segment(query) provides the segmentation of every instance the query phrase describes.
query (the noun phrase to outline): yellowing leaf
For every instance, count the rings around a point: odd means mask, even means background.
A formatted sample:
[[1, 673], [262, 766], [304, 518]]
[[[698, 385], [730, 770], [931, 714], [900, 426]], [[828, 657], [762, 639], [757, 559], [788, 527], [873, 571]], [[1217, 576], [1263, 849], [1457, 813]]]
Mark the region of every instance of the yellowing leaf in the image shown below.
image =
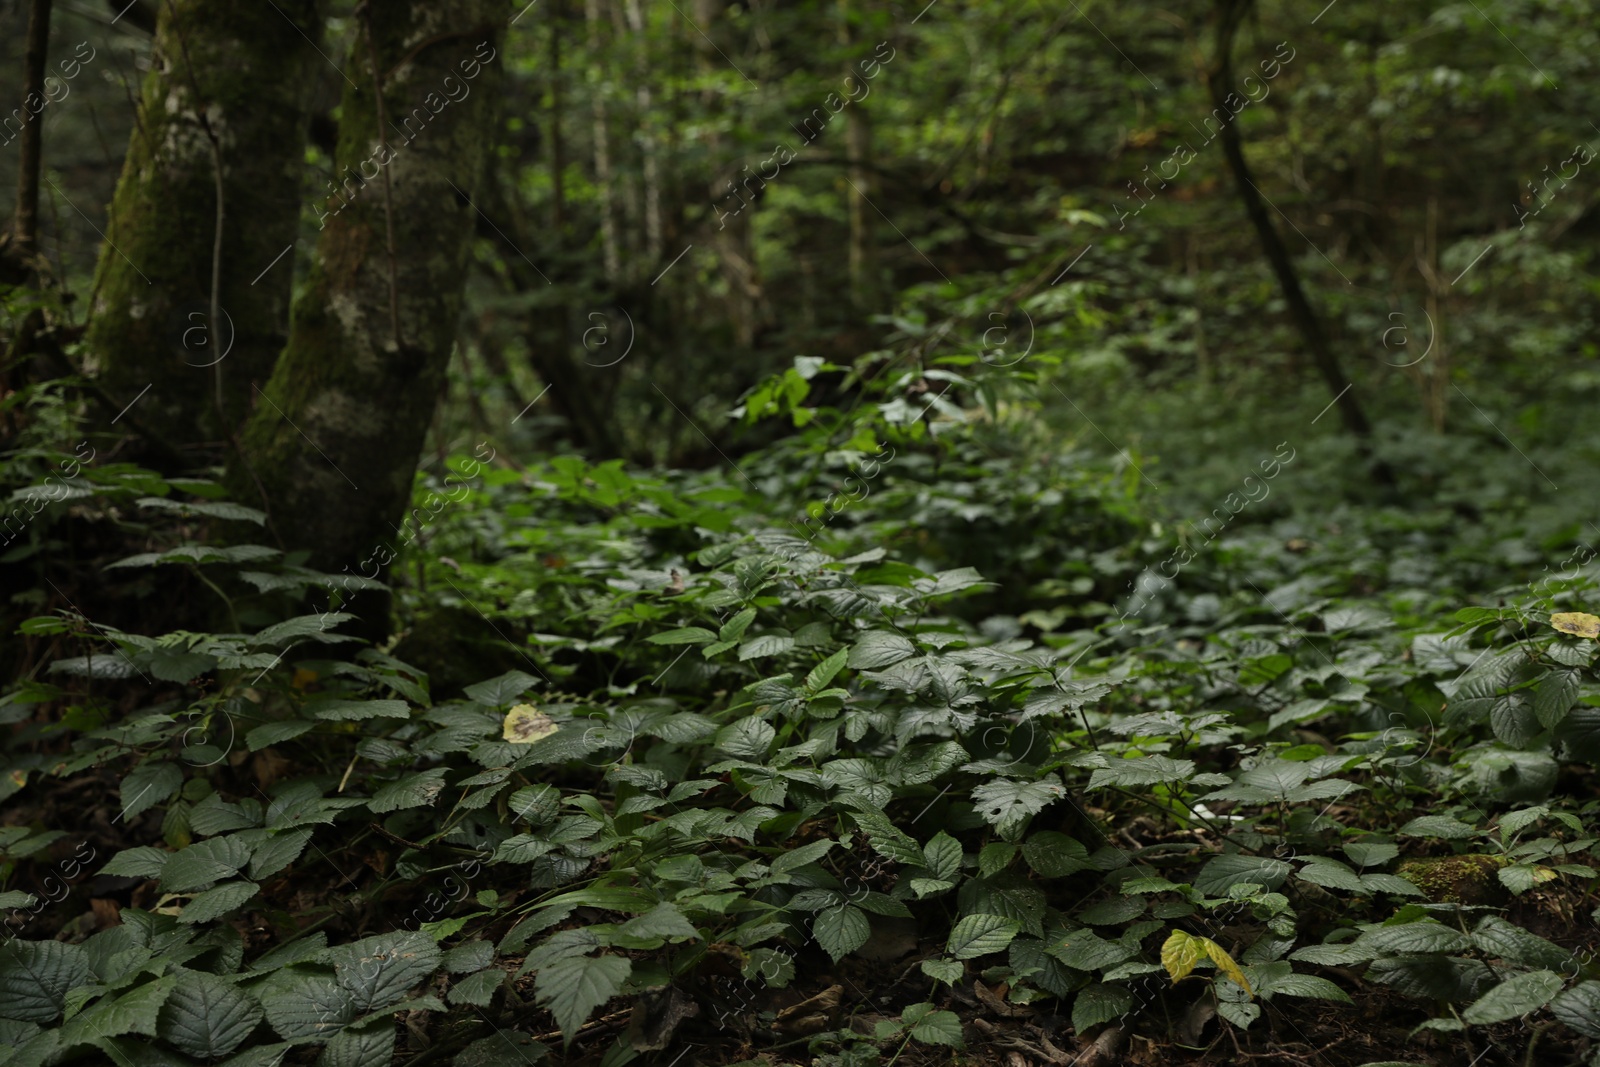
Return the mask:
[[531, 743], [554, 734], [558, 728], [548, 716], [540, 712], [531, 704], [520, 704], [510, 709], [505, 718], [503, 726], [503, 738], [510, 743]]
[[1585, 638], [1600, 638], [1600, 616], [1581, 612], [1563, 612], [1550, 615], [1550, 625], [1561, 632]]
[[1161, 960], [1172, 980], [1177, 983], [1190, 974], [1205, 952], [1203, 946], [1210, 943], [1205, 939], [1197, 938], [1184, 931], [1174, 929], [1161, 948]]
[[1222, 947], [1209, 939], [1201, 939], [1206, 953], [1216, 966], [1218, 970], [1228, 977], [1253, 997], [1253, 991], [1241, 968]]

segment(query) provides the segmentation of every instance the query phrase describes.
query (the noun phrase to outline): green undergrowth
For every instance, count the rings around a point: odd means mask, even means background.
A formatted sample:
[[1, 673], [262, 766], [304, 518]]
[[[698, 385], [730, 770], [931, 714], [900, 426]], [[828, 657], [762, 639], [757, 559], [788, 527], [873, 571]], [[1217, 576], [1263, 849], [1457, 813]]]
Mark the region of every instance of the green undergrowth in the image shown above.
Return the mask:
[[1308, 998], [1337, 1013], [1380, 992], [1410, 998], [1415, 1041], [1460, 1040], [1458, 1030], [1586, 1058], [1600, 1032], [1600, 978], [1593, 927], [1600, 702], [1595, 639], [1565, 616], [1597, 602], [1588, 559], [1569, 556], [1534, 585], [1505, 560], [1459, 565], [1430, 517], [1352, 507], [1318, 516], [1238, 509], [1213, 537], [1154, 518], [1134, 472], [1067, 455], [1019, 461], [1002, 415], [1006, 385], [971, 368], [882, 372], [855, 411], [806, 406], [821, 363], [804, 361], [748, 398], [741, 417], [792, 419], [796, 435], [716, 472], [638, 471], [561, 456], [524, 467], [452, 461], [464, 481], [417, 484], [416, 512], [389, 576], [400, 631], [382, 648], [348, 637], [344, 597], [370, 580], [311, 572], [273, 547], [208, 531], [264, 519], [200, 482], [169, 482], [138, 468], [90, 467], [14, 548], [10, 565], [45, 565], [49, 543], [108, 544], [119, 529], [142, 551], [78, 560], [126, 592], [190, 589], [223, 622], [157, 634], [57, 605], [19, 625], [20, 682], [5, 695], [3, 894], [11, 937], [0, 951], [0, 1065], [62, 1063], [449, 1063], [628, 1062], [687, 1041], [747, 1059], [773, 1031], [779, 993], [797, 1003], [874, 960], [898, 959], [876, 1000], [828, 1008], [782, 1054], [841, 1067], [982, 1043], [958, 992], [980, 980], [1006, 1010], [1054, 1004], [1084, 1041], [1113, 1026], [1164, 1040], [1197, 1003], [1246, 1039]]

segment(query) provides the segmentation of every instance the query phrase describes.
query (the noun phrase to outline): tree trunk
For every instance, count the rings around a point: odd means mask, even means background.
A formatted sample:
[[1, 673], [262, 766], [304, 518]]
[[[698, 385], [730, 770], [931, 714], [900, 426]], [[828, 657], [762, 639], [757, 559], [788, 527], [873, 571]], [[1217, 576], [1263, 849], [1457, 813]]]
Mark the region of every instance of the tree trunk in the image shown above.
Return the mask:
[[[859, 311], [880, 312], [878, 267], [876, 262], [875, 213], [868, 200], [876, 195], [871, 154], [872, 132], [870, 116], [864, 97], [851, 108], [846, 120], [845, 139], [852, 195], [848, 196], [850, 233], [849, 266], [853, 302]], [[848, 62], [856, 36], [851, 21], [850, 0], [839, 0], [839, 42], [847, 59], [845, 76], [860, 81], [860, 75]]]
[[1220, 125], [1219, 138], [1241, 200], [1283, 294], [1292, 319], [1330, 390], [1345, 427], [1356, 439], [1358, 449], [1369, 464], [1374, 480], [1383, 485], [1394, 484], [1393, 471], [1383, 462], [1372, 457], [1370, 442], [1372, 428], [1363, 408], [1332, 349], [1323, 326], [1304, 293], [1289, 254], [1271, 218], [1244, 156], [1240, 135], [1226, 102], [1233, 94], [1232, 49], [1237, 30], [1249, 7], [1247, 0], [1217, 0], [1216, 54], [1206, 80], [1215, 106], [1226, 116]]
[[[607, 281], [613, 285], [619, 280], [621, 269], [613, 176], [611, 167], [607, 110], [605, 96], [607, 89], [602, 75], [591, 83], [592, 145], [597, 191], [600, 200], [603, 267]], [[601, 15], [598, 0], [585, 0], [585, 13], [591, 62], [600, 62], [601, 46]]]
[[[33, 0], [29, 16], [25, 57], [25, 82], [21, 109], [25, 120], [21, 133], [17, 197], [14, 216], [14, 253], [21, 262], [30, 266], [36, 252], [40, 170], [42, 163], [42, 120], [40, 113], [46, 105], [45, 72], [51, 16], [52, 0]], [[35, 276], [44, 273], [34, 270]]]
[[[246, 499], [256, 477], [263, 486], [271, 519], [289, 548], [309, 549], [311, 566], [375, 578], [398, 548], [431, 514], [425, 511], [402, 520], [410, 501], [416, 465], [455, 340], [477, 210], [473, 205], [486, 160], [493, 151], [503, 66], [500, 47], [509, 7], [502, 0], [395, 0], [362, 11], [349, 55], [336, 166], [349, 180], [345, 195], [330, 199], [311, 274], [295, 305], [290, 339], [243, 432], [243, 459], [230, 474], [237, 494]], [[368, 614], [368, 632], [382, 632], [388, 619]]]
[[94, 284], [87, 348], [107, 393], [125, 403], [140, 397], [138, 415], [176, 445], [228, 439], [244, 420], [254, 385], [266, 382], [287, 334], [293, 263], [291, 248], [298, 228], [308, 111], [321, 57], [312, 43], [320, 39], [327, 0], [279, 0], [276, 6], [220, 0], [169, 0], [161, 5], [150, 71], [144, 83], [138, 119], [116, 190]]

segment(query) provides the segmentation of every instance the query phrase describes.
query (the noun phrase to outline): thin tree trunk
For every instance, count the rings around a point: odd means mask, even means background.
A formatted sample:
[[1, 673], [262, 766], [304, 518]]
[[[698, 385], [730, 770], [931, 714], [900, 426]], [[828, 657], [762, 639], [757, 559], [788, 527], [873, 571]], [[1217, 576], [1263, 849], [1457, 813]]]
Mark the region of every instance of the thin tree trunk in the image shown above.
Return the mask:
[[178, 446], [226, 440], [243, 424], [253, 387], [266, 382], [287, 335], [294, 256], [290, 250], [298, 229], [310, 90], [322, 59], [307, 41], [321, 38], [327, 0], [279, 0], [275, 6], [221, 0], [167, 0], [160, 6], [151, 71], [145, 79], [137, 122], [111, 207], [106, 246], [101, 249], [86, 344], [107, 392], [125, 404], [139, 397], [139, 414]]
[[1232, 49], [1237, 30], [1247, 11], [1247, 0], [1217, 0], [1216, 54], [1206, 80], [1215, 107], [1221, 109], [1226, 119], [1221, 123], [1219, 138], [1241, 200], [1286, 301], [1290, 315], [1332, 395], [1346, 429], [1355, 437], [1361, 453], [1370, 463], [1374, 479], [1384, 485], [1394, 484], [1394, 473], [1385, 463], [1372, 457], [1370, 442], [1372, 427], [1327, 338], [1326, 332], [1302, 289], [1291, 258], [1259, 192], [1243, 152], [1242, 141], [1225, 100], [1233, 95]]
[[[600, 199], [603, 264], [607, 280], [614, 284], [620, 276], [620, 256], [618, 244], [618, 231], [610, 154], [604, 80], [598, 80], [591, 86], [592, 144], [597, 187]], [[585, 13], [588, 30], [588, 43], [592, 61], [598, 61], [601, 45], [601, 16], [598, 0], [585, 0]]]
[[[45, 75], [51, 16], [52, 0], [32, 0], [27, 31], [22, 112], [26, 120], [21, 132], [17, 201], [15, 207], [13, 235], [16, 256], [24, 263], [31, 263], [37, 251], [37, 222], [40, 176], [42, 164], [42, 120], [40, 115], [45, 105]], [[43, 271], [32, 271], [37, 277]]]
[[[499, 53], [509, 6], [502, 0], [393, 0], [367, 10], [344, 68], [352, 83], [345, 89], [336, 166], [365, 178], [322, 231], [312, 272], [295, 306], [290, 339], [243, 433], [243, 453], [263, 483], [275, 526], [295, 548], [309, 549], [312, 566], [371, 577], [382, 572], [404, 537], [428, 520], [432, 511], [407, 516], [416, 466], [455, 340], [477, 211], [475, 202], [485, 162], [492, 155], [504, 59]], [[382, 632], [388, 621], [380, 614], [363, 620], [369, 632]], [[247, 484], [248, 472], [236, 464], [231, 480]]]
[[[874, 212], [868, 200], [876, 195], [871, 153], [872, 133], [871, 119], [864, 98], [853, 105], [846, 119], [846, 152], [853, 195], [848, 197], [850, 234], [849, 265], [853, 301], [858, 309], [865, 311], [879, 311], [878, 274], [875, 253]], [[850, 0], [839, 0], [839, 40], [848, 58], [855, 36], [850, 21]], [[846, 76], [860, 79], [860, 74], [846, 63]]]
[[640, 133], [643, 161], [644, 211], [646, 238], [645, 262], [652, 265], [661, 258], [663, 243], [663, 232], [659, 152], [653, 127], [653, 106], [647, 36], [639, 0], [625, 0], [624, 8], [635, 45], [635, 63], [636, 99], [641, 120]]
[[554, 0], [550, 13], [550, 24], [548, 40], [548, 59], [551, 103], [549, 132], [552, 191], [552, 226], [558, 244], [565, 228], [564, 183], [565, 160], [562, 123], [562, 80], [560, 39], [564, 10], [560, 0]]

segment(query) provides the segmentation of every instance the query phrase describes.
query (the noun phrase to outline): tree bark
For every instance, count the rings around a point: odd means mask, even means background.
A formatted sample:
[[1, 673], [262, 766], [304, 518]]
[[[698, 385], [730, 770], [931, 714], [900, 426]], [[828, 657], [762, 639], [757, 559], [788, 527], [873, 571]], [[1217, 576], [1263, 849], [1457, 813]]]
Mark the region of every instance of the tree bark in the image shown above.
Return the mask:
[[[36, 253], [40, 171], [42, 164], [42, 110], [46, 106], [45, 75], [51, 16], [52, 0], [34, 0], [30, 8], [25, 56], [25, 80], [21, 109], [25, 121], [21, 131], [19, 155], [18, 187], [13, 226], [14, 253], [21, 262], [29, 266]], [[37, 276], [42, 271], [29, 271]]]
[[253, 386], [266, 381], [286, 339], [293, 265], [291, 247], [298, 228], [310, 92], [323, 59], [312, 42], [320, 40], [327, 0], [278, 0], [276, 7], [232, 0], [168, 0], [160, 6], [150, 74], [145, 78], [137, 123], [116, 190], [95, 280], [86, 349], [106, 391], [126, 404], [148, 388], [139, 401], [139, 415], [178, 446], [226, 440], [244, 420]]
[[[608, 128], [608, 118], [605, 96], [607, 89], [602, 75], [591, 83], [592, 145], [597, 191], [600, 200], [602, 251], [602, 261], [607, 282], [615, 284], [622, 273]], [[598, 0], [585, 0], [585, 12], [591, 61], [597, 61], [601, 51], [601, 13]]]
[[1326, 332], [1303, 290], [1289, 254], [1271, 218], [1244, 156], [1242, 141], [1226, 100], [1233, 95], [1232, 53], [1235, 36], [1249, 6], [1249, 0], [1218, 0], [1215, 56], [1207, 77], [1210, 96], [1225, 117], [1220, 125], [1219, 138], [1242, 203], [1280, 287], [1294, 323], [1333, 397], [1346, 429], [1356, 438], [1358, 450], [1369, 462], [1375, 482], [1392, 486], [1395, 477], [1388, 465], [1372, 457], [1370, 442], [1372, 427], [1327, 338]]
[[[429, 510], [406, 518], [415, 471], [455, 339], [477, 210], [474, 205], [485, 161], [492, 154], [504, 61], [499, 50], [509, 9], [504, 0], [394, 0], [364, 11], [344, 70], [351, 81], [344, 94], [336, 166], [351, 178], [344, 195], [330, 199], [311, 275], [294, 307], [290, 339], [243, 432], [243, 457], [230, 474], [238, 495], [247, 498], [254, 471], [259, 477], [274, 526], [293, 549], [308, 549], [311, 566], [374, 578], [386, 566], [403, 538], [429, 519]], [[382, 632], [387, 619], [367, 617], [368, 632]]]

